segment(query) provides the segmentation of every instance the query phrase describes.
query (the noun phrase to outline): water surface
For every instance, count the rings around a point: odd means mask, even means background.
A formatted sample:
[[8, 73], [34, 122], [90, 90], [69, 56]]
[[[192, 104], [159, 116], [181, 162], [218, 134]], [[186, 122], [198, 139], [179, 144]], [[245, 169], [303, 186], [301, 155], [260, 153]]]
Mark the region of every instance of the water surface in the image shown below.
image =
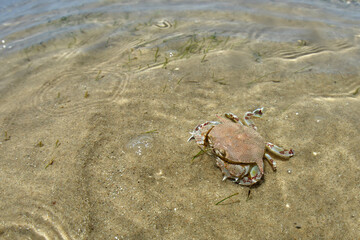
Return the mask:
[[[2, 195], [0, 203], [0, 239], [309, 239], [355, 239], [359, 237], [359, 147], [360, 31], [360, 5], [358, 1], [196, 1], [30, 1], [1, 1], [0, 14], [0, 74], [0, 188]], [[259, 107], [265, 107], [264, 116], [255, 122], [261, 135], [268, 141], [295, 150], [295, 156], [287, 161], [277, 159], [278, 170], [274, 173], [266, 162], [263, 181], [250, 189], [222, 179], [222, 175], [213, 158], [205, 155], [192, 159], [199, 151], [194, 142], [185, 142], [195, 126], [208, 120], [216, 120], [216, 116], [230, 111], [240, 116]], [[236, 193], [233, 197], [215, 206], [218, 201]]]

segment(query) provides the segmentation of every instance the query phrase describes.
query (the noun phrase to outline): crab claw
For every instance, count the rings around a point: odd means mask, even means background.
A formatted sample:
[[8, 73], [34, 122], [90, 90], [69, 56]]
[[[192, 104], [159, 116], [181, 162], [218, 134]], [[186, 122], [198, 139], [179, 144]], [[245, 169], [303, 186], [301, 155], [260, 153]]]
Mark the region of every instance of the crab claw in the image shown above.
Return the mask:
[[188, 142], [189, 142], [193, 139], [195, 139], [194, 132], [189, 132], [191, 135], [187, 141]]
[[277, 155], [285, 158], [289, 158], [293, 156], [294, 156], [295, 152], [291, 149], [288, 150], [273, 144], [269, 142], [267, 143], [266, 144], [266, 148], [271, 152]]

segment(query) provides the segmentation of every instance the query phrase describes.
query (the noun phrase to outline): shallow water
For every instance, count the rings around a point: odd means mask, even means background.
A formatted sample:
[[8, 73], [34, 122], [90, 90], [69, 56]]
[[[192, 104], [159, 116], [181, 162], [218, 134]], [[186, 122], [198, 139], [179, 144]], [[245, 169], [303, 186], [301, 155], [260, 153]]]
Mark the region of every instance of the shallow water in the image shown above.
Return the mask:
[[[360, 81], [360, 5], [358, 1], [232, 1], [213, 2], [209, 1], [101, 1], [20, 1], [2, 2], [0, 9], [0, 38], [2, 42], [0, 72], [0, 192], [0, 239], [305, 239], [357, 239], [360, 235], [359, 205], [360, 179], [359, 155]], [[228, 111], [240, 115], [260, 107], [265, 107], [264, 117], [255, 121], [261, 135], [269, 142], [295, 149], [295, 156], [286, 161], [277, 159], [277, 171], [273, 172], [266, 161], [263, 181], [250, 189], [222, 179], [222, 174], [210, 156], [193, 157], [200, 151], [194, 142], [185, 142], [195, 126]], [[238, 194], [216, 205], [221, 200], [238, 192]]]

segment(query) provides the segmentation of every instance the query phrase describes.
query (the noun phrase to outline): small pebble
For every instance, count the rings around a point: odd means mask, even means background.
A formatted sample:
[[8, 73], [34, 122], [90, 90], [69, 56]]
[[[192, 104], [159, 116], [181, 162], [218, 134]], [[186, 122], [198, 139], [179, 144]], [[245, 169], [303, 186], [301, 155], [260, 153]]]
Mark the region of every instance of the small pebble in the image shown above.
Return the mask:
[[301, 225], [296, 223], [296, 221], [294, 224], [297, 229], [300, 229], [301, 227]]
[[290, 170], [289, 168], [287, 171], [288, 174], [291, 174], [292, 172], [291, 168]]

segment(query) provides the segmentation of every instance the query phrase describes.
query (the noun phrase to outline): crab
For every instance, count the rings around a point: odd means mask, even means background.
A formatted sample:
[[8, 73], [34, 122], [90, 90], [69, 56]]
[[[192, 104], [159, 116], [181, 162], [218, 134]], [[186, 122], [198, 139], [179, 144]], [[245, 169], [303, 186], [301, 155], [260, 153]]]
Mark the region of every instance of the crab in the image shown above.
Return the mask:
[[247, 112], [244, 116], [244, 125], [236, 115], [232, 113], [226, 113], [224, 118], [217, 116], [220, 121], [208, 121], [197, 126], [194, 131], [190, 132], [191, 136], [188, 141], [194, 139], [200, 148], [205, 152], [216, 157], [216, 164], [221, 170], [223, 174], [223, 181], [229, 178], [241, 185], [250, 186], [261, 180], [264, 173], [264, 158], [268, 161], [273, 170], [276, 171], [276, 163], [269, 153], [287, 159], [295, 155], [292, 149], [287, 150], [273, 144], [265, 141], [263, 137], [257, 132], [257, 128], [251, 118], [258, 118], [262, 116], [263, 112], [263, 108], [259, 108], [251, 112]]

